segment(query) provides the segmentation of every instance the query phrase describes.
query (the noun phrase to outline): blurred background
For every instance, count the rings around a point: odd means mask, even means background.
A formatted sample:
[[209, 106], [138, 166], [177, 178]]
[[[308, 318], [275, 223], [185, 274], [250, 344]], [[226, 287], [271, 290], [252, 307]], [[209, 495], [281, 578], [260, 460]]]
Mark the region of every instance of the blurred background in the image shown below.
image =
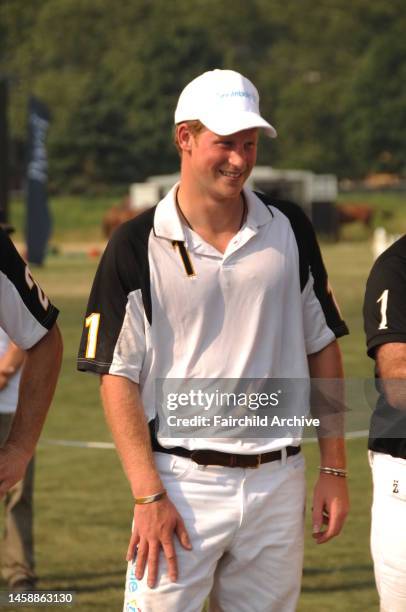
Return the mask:
[[[0, 217], [16, 226], [15, 243], [36, 268], [34, 274], [61, 312], [60, 321], [65, 341], [65, 358], [61, 379], [37, 455], [38, 462], [35, 502], [36, 551], [40, 588], [77, 590], [79, 611], [120, 610], [124, 572], [124, 559], [132, 513], [131, 497], [102, 418], [96, 377], [75, 373], [75, 359], [91, 280], [109, 234], [117, 224], [153, 203], [172, 184], [180, 162], [172, 141], [173, 115], [178, 95], [187, 82], [208, 68], [233, 68], [253, 80], [261, 95], [261, 113], [277, 127], [279, 138], [261, 141], [255, 187], [299, 202], [316, 224], [332, 286], [352, 334], [341, 341], [348, 378], [372, 376], [372, 364], [365, 355], [361, 308], [367, 274], [377, 254], [406, 229], [406, 6], [403, 0], [300, 0], [215, 0], [131, 0], [114, 4], [107, 0], [0, 0]], [[370, 476], [367, 464], [365, 432], [353, 434], [348, 441], [352, 512], [344, 532], [335, 541], [318, 548], [308, 536], [300, 611], [321, 610], [361, 612], [378, 609], [369, 550]], [[306, 443], [309, 491], [317, 475], [317, 445]]]

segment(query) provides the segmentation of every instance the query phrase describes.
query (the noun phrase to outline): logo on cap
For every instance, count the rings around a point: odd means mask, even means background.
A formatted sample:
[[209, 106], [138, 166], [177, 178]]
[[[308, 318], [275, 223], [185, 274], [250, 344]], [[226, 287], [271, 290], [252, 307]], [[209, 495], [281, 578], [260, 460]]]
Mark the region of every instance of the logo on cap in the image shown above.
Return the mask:
[[251, 100], [255, 103], [256, 103], [256, 99], [255, 95], [249, 92], [241, 90], [234, 90], [234, 91], [218, 94], [220, 98], [238, 97], [242, 97], [247, 98]]

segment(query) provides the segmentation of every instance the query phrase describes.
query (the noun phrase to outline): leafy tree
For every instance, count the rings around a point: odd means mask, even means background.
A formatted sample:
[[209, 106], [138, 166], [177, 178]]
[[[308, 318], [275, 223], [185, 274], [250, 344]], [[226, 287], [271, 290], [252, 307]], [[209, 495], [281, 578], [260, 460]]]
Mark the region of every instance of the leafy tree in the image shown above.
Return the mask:
[[170, 138], [177, 95], [186, 83], [204, 70], [216, 67], [233, 68], [247, 75], [259, 88], [263, 114], [275, 124], [280, 137], [272, 143], [264, 141], [259, 162], [348, 175], [366, 173], [370, 168], [400, 170], [404, 162], [405, 96], [405, 47], [404, 38], [406, 6], [403, 0], [353, 0], [350, 8], [347, 0], [259, 0], [226, 2], [219, 0], [177, 0], [176, 4], [161, 0], [133, 0], [112, 5], [110, 0], [3, 0], [0, 4], [0, 70], [12, 75], [10, 118], [13, 139], [25, 138], [27, 101], [31, 93], [46, 101], [52, 114], [49, 144], [51, 181], [61, 190], [74, 190], [133, 182], [152, 174], [171, 172], [178, 167], [178, 157]]
[[361, 175], [373, 170], [379, 171], [404, 172], [406, 168], [406, 42], [404, 35], [406, 20], [403, 20], [374, 40], [360, 60], [357, 71], [353, 77], [348, 99], [348, 113], [345, 125], [347, 145], [353, 164], [353, 173]]

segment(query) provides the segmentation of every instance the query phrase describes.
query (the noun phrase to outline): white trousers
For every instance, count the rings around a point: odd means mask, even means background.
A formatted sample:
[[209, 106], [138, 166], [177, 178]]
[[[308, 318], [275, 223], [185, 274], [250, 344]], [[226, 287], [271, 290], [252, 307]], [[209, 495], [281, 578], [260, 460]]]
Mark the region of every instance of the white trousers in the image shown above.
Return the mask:
[[370, 452], [369, 457], [373, 478], [373, 495], [371, 537], [371, 548], [374, 565], [376, 583], [380, 598], [381, 612], [406, 612], [406, 460], [393, 457], [385, 454]]
[[300, 592], [303, 556], [305, 489], [304, 460], [301, 454], [262, 465], [257, 469], [230, 468], [213, 466], [199, 466], [189, 459], [156, 452], [156, 463], [169, 496], [183, 518], [193, 546], [193, 551], [186, 551], [176, 542], [179, 575], [176, 583], [171, 583], [167, 577], [164, 557], [161, 552], [157, 586], [151, 590], [146, 584], [146, 575], [142, 581], [135, 580], [133, 562], [128, 564], [124, 608], [124, 612], [201, 612], [205, 599], [210, 596], [210, 612], [294, 612]]

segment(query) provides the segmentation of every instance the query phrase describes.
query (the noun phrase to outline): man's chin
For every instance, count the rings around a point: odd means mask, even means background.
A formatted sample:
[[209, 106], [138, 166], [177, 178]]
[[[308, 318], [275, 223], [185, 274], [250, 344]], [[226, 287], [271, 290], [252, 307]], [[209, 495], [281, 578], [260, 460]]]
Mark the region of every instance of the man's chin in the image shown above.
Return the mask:
[[245, 178], [240, 177], [238, 180], [228, 179], [230, 180], [222, 180], [219, 186], [219, 191], [221, 191], [225, 194], [229, 194], [230, 195], [235, 194], [239, 194], [242, 190], [243, 186], [245, 182]]

